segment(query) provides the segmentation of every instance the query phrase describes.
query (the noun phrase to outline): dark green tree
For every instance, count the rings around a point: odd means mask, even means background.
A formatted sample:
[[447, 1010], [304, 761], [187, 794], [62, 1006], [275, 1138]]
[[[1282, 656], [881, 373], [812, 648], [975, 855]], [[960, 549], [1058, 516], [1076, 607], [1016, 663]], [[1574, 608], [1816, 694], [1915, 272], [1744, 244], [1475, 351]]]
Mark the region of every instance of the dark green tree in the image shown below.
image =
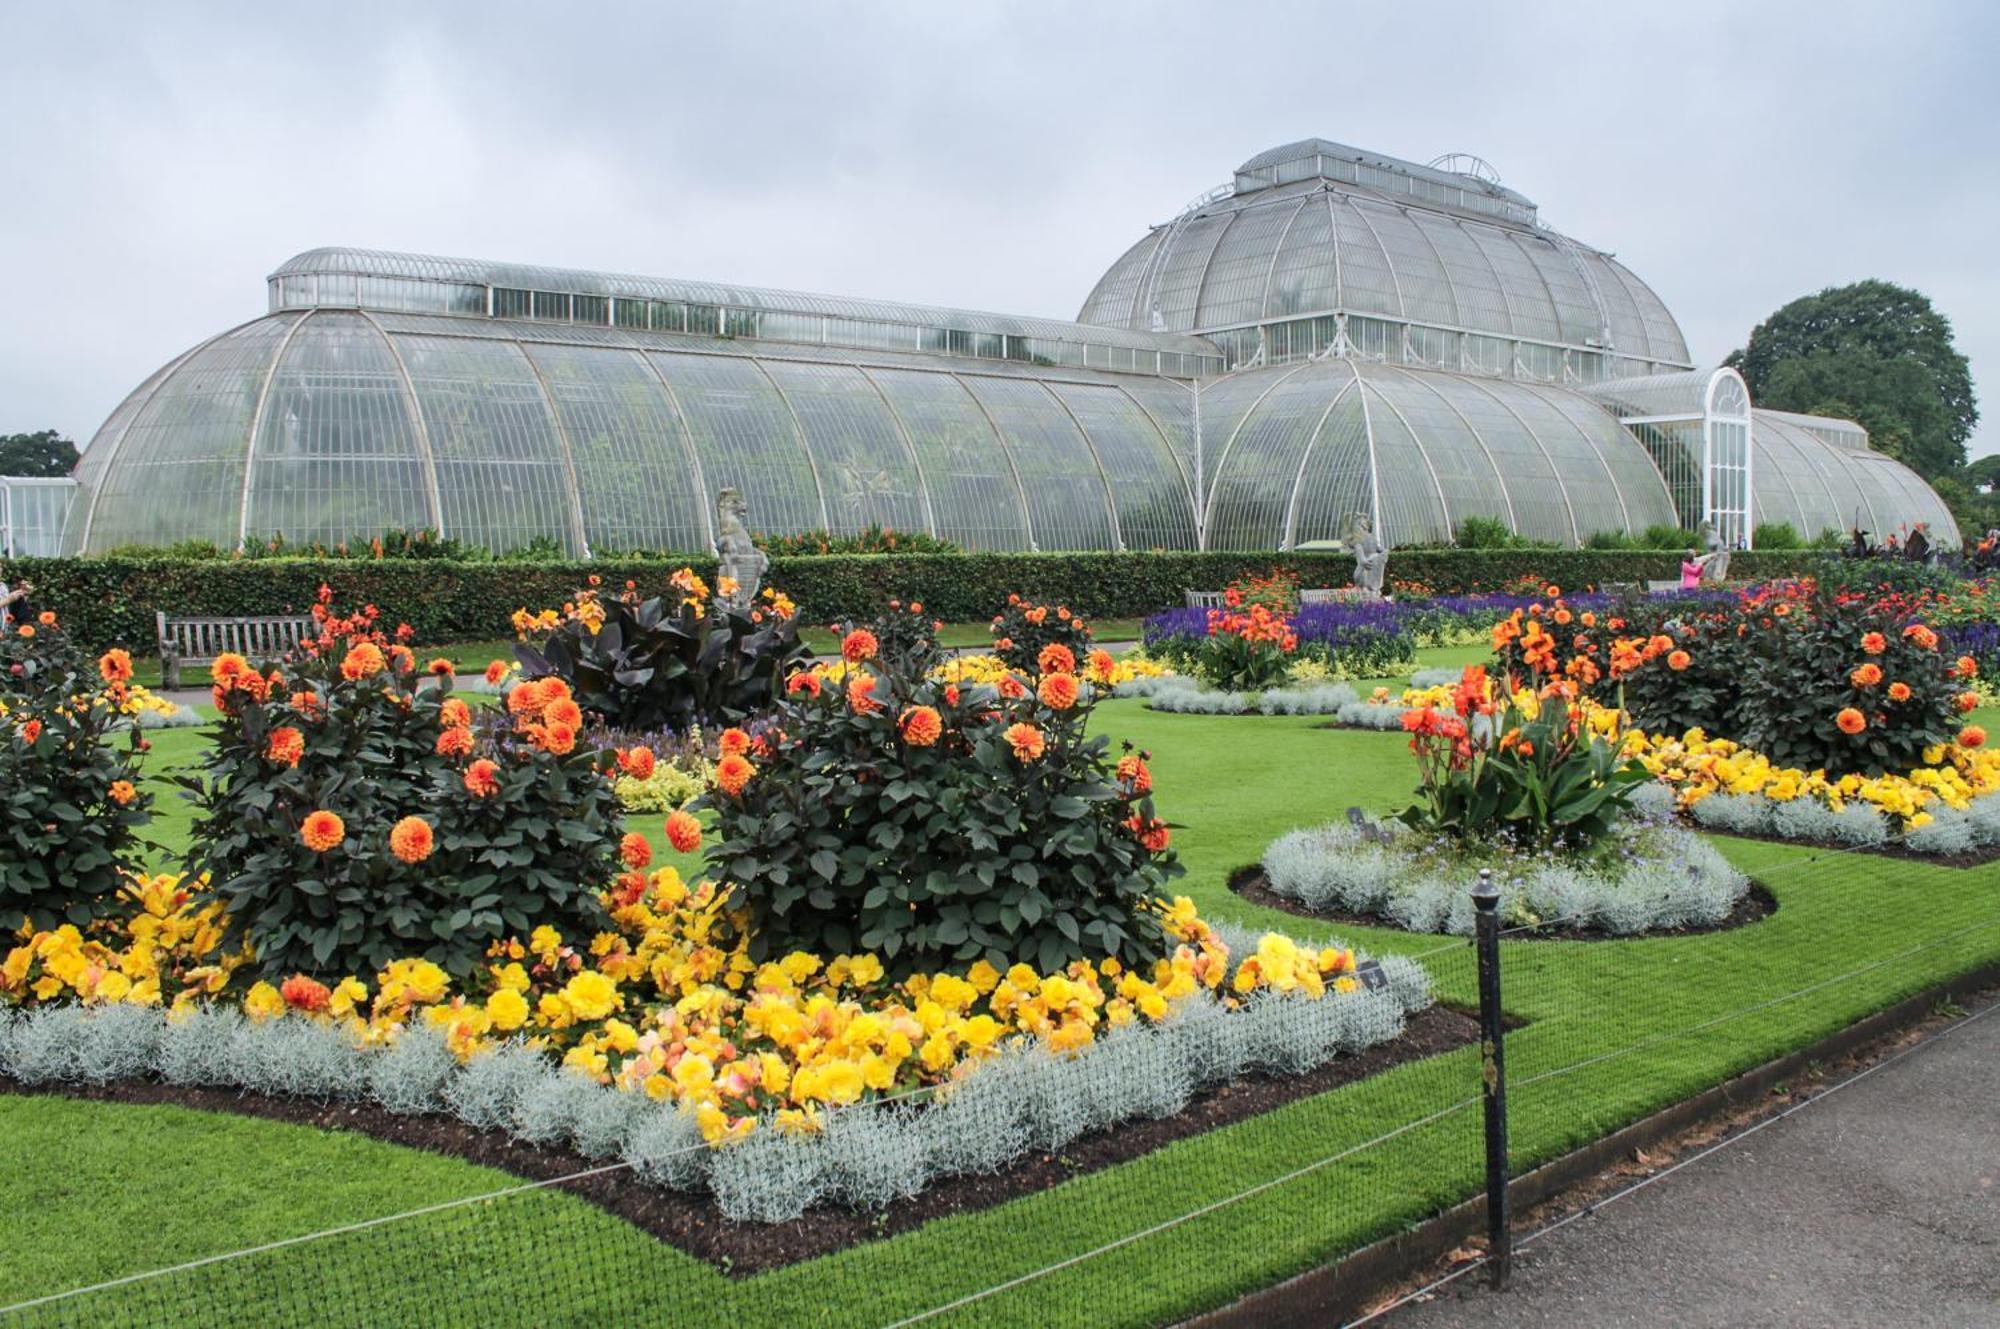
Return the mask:
[[0, 436], [0, 476], [35, 477], [60, 477], [69, 475], [79, 459], [79, 453], [74, 443], [54, 430], [43, 430], [35, 433], [22, 433]]
[[1874, 447], [1905, 462], [1927, 478], [1950, 476], [1965, 464], [1965, 444], [1979, 418], [1968, 362], [1954, 344], [1950, 323], [1922, 293], [1879, 280], [1866, 280], [1794, 300], [1755, 328], [1744, 346], [1725, 362], [1742, 372], [1757, 404], [1768, 408], [1845, 416], [1867, 427]]

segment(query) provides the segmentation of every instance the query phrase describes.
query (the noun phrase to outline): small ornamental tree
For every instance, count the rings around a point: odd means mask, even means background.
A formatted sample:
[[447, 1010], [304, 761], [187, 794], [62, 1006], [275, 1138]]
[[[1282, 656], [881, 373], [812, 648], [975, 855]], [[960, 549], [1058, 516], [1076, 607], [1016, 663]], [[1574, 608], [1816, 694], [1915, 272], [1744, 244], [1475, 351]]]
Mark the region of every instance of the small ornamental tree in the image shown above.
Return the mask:
[[142, 782], [139, 760], [146, 743], [135, 722], [116, 735], [130, 692], [131, 660], [122, 648], [107, 652], [89, 674], [53, 613], [44, 613], [33, 623], [14, 627], [0, 653], [10, 686], [0, 687], [0, 936], [25, 925], [44, 931], [66, 923], [82, 927], [121, 910], [119, 897], [151, 813], [152, 797]]
[[209, 876], [208, 893], [227, 907], [232, 943], [248, 942], [265, 974], [368, 975], [403, 957], [427, 957], [461, 978], [478, 970], [489, 944], [545, 924], [586, 936], [606, 925], [598, 893], [617, 876], [621, 813], [608, 776], [616, 755], [579, 746], [580, 710], [560, 680], [518, 684], [506, 698], [507, 723], [476, 728], [470, 706], [452, 692], [448, 661], [421, 670], [410, 648], [377, 629], [373, 609], [345, 619], [331, 612], [325, 589], [315, 610], [322, 631], [298, 661], [257, 666], [228, 654], [214, 664], [214, 700], [221, 713], [213, 758], [205, 775], [181, 781], [198, 804], [188, 867]]
[[991, 621], [995, 653], [1013, 669], [1025, 673], [1036, 670], [1042, 653], [1048, 645], [1062, 645], [1076, 659], [1083, 659], [1091, 647], [1092, 633], [1086, 621], [1065, 606], [1033, 603], [1016, 594], [1009, 593], [1005, 607]]
[[799, 641], [794, 605], [770, 587], [747, 609], [710, 596], [709, 586], [689, 568], [674, 572], [666, 594], [642, 599], [632, 581], [620, 595], [606, 602], [596, 588], [597, 577], [560, 611], [516, 612], [513, 623], [522, 640], [515, 650], [526, 678], [559, 677], [587, 713], [613, 727], [683, 731], [696, 724], [731, 723], [774, 705], [785, 670], [808, 654]]
[[708, 867], [752, 912], [755, 959], [775, 959], [795, 950], [826, 956], [874, 951], [898, 974], [1024, 962], [1050, 974], [1081, 958], [1113, 957], [1130, 966], [1149, 965], [1170, 950], [1158, 898], [1180, 869], [1168, 846], [1170, 828], [1155, 815], [1145, 754], [1129, 750], [1114, 760], [1104, 738], [1087, 735], [1090, 709], [1067, 646], [1047, 645], [1035, 673], [1008, 676], [996, 686], [938, 683], [875, 658], [872, 641], [850, 634], [844, 670], [795, 673], [772, 729], [754, 739], [740, 731], [725, 732], [716, 788], [700, 803], [716, 813]]

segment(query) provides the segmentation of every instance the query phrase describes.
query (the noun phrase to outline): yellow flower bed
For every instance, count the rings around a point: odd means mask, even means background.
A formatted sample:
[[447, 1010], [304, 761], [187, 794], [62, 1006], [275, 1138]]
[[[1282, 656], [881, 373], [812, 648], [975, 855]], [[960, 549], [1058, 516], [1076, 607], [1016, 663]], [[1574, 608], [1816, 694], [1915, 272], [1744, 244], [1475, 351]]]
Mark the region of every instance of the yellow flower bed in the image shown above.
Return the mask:
[[[1113, 687], [1133, 679], [1161, 677], [1174, 672], [1166, 666], [1135, 653], [1116, 657], [1105, 651], [1093, 651], [1082, 663], [1079, 673], [1086, 681], [1101, 687]], [[964, 654], [947, 659], [932, 670], [930, 676], [937, 681], [962, 685], [999, 686], [1008, 676], [1019, 676], [999, 656], [991, 654]], [[842, 684], [852, 672], [865, 669], [842, 660], [816, 663], [810, 671], [829, 684]]]
[[[1227, 947], [1184, 897], [1159, 906], [1175, 951], [1143, 973], [1110, 960], [1079, 961], [1052, 975], [1018, 964], [1004, 971], [982, 961], [961, 974], [935, 972], [891, 984], [877, 955], [792, 955], [760, 963], [751, 959], [747, 919], [712, 882], [689, 888], [673, 869], [661, 869], [634, 898], [608, 894], [614, 929], [574, 943], [547, 927], [494, 947], [479, 981], [458, 993], [446, 971], [426, 959], [399, 959], [368, 983], [353, 975], [329, 985], [302, 975], [241, 990], [240, 1005], [253, 1021], [292, 1014], [342, 1024], [360, 1046], [387, 1044], [413, 1025], [438, 1029], [461, 1060], [503, 1039], [523, 1037], [599, 1080], [691, 1111], [709, 1142], [741, 1137], [764, 1115], [783, 1128], [813, 1129], [824, 1109], [947, 1083], [1011, 1043], [1033, 1038], [1057, 1053], [1087, 1048], [1105, 1028], [1166, 1018], [1175, 1002], [1200, 990], [1232, 1003], [1266, 988], [1311, 999], [1357, 991], [1355, 956], [1342, 948], [1310, 949], [1271, 933], [1232, 971]], [[197, 906], [177, 878], [162, 876], [134, 880], [135, 914], [122, 930], [22, 932], [0, 967], [0, 1004], [127, 1002], [185, 1012], [204, 1000], [238, 998], [230, 983], [249, 955], [222, 955], [219, 907]]]
[[1697, 728], [1677, 738], [1634, 731], [1625, 736], [1627, 751], [1655, 776], [1674, 788], [1684, 809], [1715, 792], [1763, 796], [1779, 802], [1815, 797], [1840, 812], [1851, 800], [1869, 804], [1895, 817], [1904, 832], [1929, 824], [1934, 818], [1926, 809], [1937, 804], [1963, 811], [1974, 798], [2000, 791], [2000, 751], [1985, 748], [1969, 749], [1952, 743], [1925, 750], [1925, 765], [1902, 775], [1862, 776], [1854, 773], [1830, 780], [1823, 770], [1809, 772], [1775, 765], [1768, 757], [1727, 739], [1711, 738]]

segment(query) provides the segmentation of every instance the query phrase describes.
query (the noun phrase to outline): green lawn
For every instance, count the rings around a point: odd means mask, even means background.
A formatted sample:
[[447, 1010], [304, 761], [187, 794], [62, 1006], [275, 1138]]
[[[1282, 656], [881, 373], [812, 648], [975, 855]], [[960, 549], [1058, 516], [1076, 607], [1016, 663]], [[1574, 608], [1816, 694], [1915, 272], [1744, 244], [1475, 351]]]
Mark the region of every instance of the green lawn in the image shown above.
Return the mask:
[[[1475, 1054], [1468, 1048], [1396, 1069], [983, 1212], [938, 1219], [914, 1231], [753, 1278], [733, 1279], [569, 1198], [538, 1191], [282, 1249], [92, 1296], [68, 1308], [76, 1320], [401, 1323], [581, 1322], [887, 1325], [1018, 1278], [1021, 1283], [925, 1323], [1039, 1325], [1166, 1323], [1390, 1233], [1478, 1190], [1480, 1170]], [[1505, 944], [1506, 1005], [1527, 1023], [1507, 1040], [1516, 1166], [1530, 1165], [1837, 1028], [1916, 990], [2000, 957], [2000, 864], [1966, 871], [1781, 845], [1725, 840], [1725, 851], [1775, 892], [1779, 913], [1754, 927], [1694, 937], [1618, 942]], [[506, 1178], [452, 1160], [334, 1133], [174, 1109], [0, 1097], [0, 1164], [24, 1202], [0, 1243], [8, 1292], [30, 1296], [510, 1185]], [[1189, 871], [1181, 886], [1210, 917], [1313, 933], [1298, 919], [1247, 905], [1225, 889], [1226, 876], [1283, 831], [1359, 807], [1385, 811], [1407, 800], [1411, 774], [1401, 735], [1326, 730], [1315, 717], [1201, 717], [1154, 713], [1129, 700], [1100, 709], [1103, 728], [1152, 750], [1158, 797]], [[1379, 929], [1344, 929], [1367, 949], [1422, 955], [1443, 997], [1469, 1005], [1475, 993], [1467, 945]], [[155, 762], [187, 754], [156, 736]], [[1429, 653], [1440, 664], [1477, 655]]]

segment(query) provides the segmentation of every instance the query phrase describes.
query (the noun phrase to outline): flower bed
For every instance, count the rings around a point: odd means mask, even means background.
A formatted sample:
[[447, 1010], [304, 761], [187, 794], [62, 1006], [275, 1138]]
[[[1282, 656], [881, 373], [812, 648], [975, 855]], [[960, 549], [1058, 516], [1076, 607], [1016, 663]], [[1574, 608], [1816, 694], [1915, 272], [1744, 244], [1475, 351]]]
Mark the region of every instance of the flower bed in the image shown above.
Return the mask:
[[1305, 912], [1375, 920], [1404, 930], [1470, 935], [1475, 922], [1470, 890], [1481, 868], [1491, 868], [1501, 892], [1500, 916], [1508, 927], [1558, 926], [1569, 930], [1627, 936], [1659, 930], [1710, 928], [1729, 920], [1750, 888], [1749, 880], [1698, 834], [1670, 824], [1633, 818], [1622, 824], [1597, 852], [1583, 857], [1517, 851], [1501, 845], [1464, 853], [1442, 839], [1405, 828], [1388, 828], [1345, 821], [1291, 833], [1272, 843], [1262, 859], [1262, 883], [1270, 892]]
[[1157, 677], [1136, 679], [1115, 689], [1113, 695], [1146, 697], [1150, 709], [1173, 713], [1211, 715], [1316, 715], [1335, 714], [1357, 701], [1359, 695], [1347, 683], [1322, 683], [1272, 687], [1257, 691], [1236, 691], [1202, 686], [1196, 679], [1170, 674]]
[[592, 942], [589, 958], [548, 929], [497, 948], [487, 971], [461, 991], [437, 965], [400, 960], [368, 982], [258, 981], [243, 989], [252, 957], [227, 947], [223, 918], [167, 876], [131, 885], [132, 919], [117, 932], [66, 927], [25, 935], [0, 966], [0, 1071], [29, 1085], [140, 1079], [377, 1104], [393, 1113], [449, 1113], [473, 1126], [598, 1157], [625, 1156], [652, 1183], [711, 1192], [729, 1217], [778, 1222], [821, 1200], [877, 1208], [947, 1174], [995, 1171], [1029, 1150], [1050, 1150], [1128, 1117], [1171, 1115], [1202, 1089], [1253, 1073], [1299, 1074], [1392, 1038], [1431, 998], [1422, 969], [1392, 956], [1371, 965], [1349, 948], [1211, 930], [1182, 899], [1160, 913], [1177, 950], [1145, 973], [1110, 962], [1077, 961], [1056, 974], [986, 966], [889, 982], [873, 955], [749, 960], [750, 939], [710, 884], [690, 892], [670, 869], [652, 875], [646, 898], [616, 907], [613, 933]]

